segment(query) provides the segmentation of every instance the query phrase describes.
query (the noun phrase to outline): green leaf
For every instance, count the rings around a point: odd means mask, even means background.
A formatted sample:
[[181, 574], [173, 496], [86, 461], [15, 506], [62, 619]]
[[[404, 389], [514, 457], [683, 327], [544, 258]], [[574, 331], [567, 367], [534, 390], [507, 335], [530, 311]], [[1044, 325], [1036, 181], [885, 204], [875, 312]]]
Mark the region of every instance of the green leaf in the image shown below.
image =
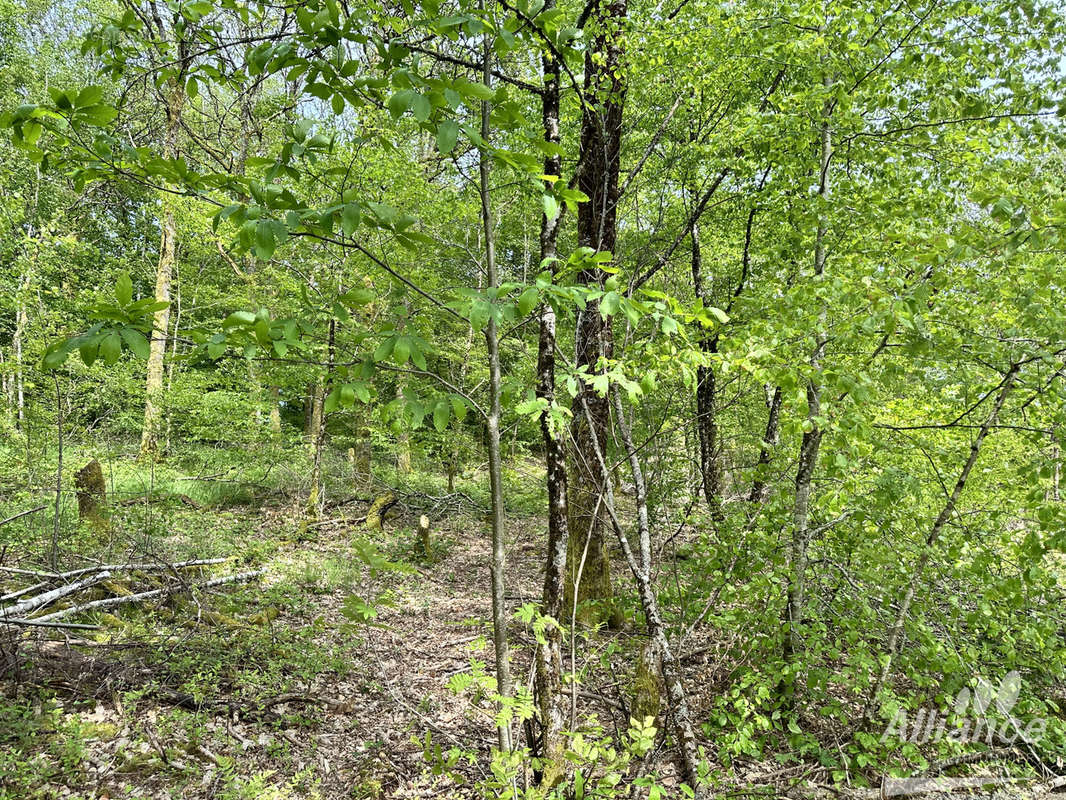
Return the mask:
[[376, 362], [381, 362], [388, 358], [392, 353], [397, 341], [396, 337], [389, 337], [379, 344], [373, 355], [373, 360]]
[[260, 220], [256, 226], [255, 233], [255, 238], [254, 251], [257, 258], [264, 261], [268, 260], [272, 257], [277, 245], [271, 220]]
[[128, 273], [124, 271], [121, 272], [116, 280], [115, 289], [115, 296], [120, 306], [128, 306], [132, 299], [132, 284], [131, 279]]
[[553, 195], [545, 193], [541, 198], [543, 211], [548, 220], [553, 220], [557, 218], [560, 212], [560, 207], [558, 202]]
[[344, 206], [341, 216], [341, 228], [345, 235], [351, 236], [357, 228], [360, 222], [361, 216], [360, 209], [358, 205], [354, 203], [349, 203]]
[[415, 95], [414, 91], [408, 90], [402, 90], [392, 95], [387, 102], [387, 108], [394, 119], [398, 119], [408, 110]]
[[407, 336], [400, 336], [395, 340], [395, 344], [392, 351], [393, 358], [396, 364], [400, 366], [404, 365], [408, 360], [411, 350], [411, 339]]
[[97, 357], [99, 346], [99, 338], [93, 337], [79, 345], [79, 352], [83, 362], [87, 367], [91, 367]]
[[483, 329], [487, 323], [492, 313], [492, 305], [486, 301], [478, 299], [472, 303], [469, 319], [471, 325], [475, 331], [479, 331]]
[[349, 307], [359, 307], [367, 305], [375, 299], [376, 295], [368, 289], [360, 287], [356, 287], [341, 295], [339, 299]]
[[451, 412], [451, 406], [447, 400], [440, 400], [436, 405], [433, 412], [433, 422], [434, 426], [438, 432], [443, 432], [448, 424]]
[[143, 360], [148, 360], [150, 353], [150, 345], [147, 339], [141, 331], [130, 327], [125, 327], [120, 330], [121, 336], [130, 350], [139, 358]]
[[436, 141], [439, 152], [443, 155], [448, 155], [453, 151], [456, 145], [460, 128], [457, 122], [450, 119], [446, 119], [441, 122], [437, 129], [436, 137]]
[[411, 100], [411, 109], [416, 119], [420, 122], [424, 122], [428, 120], [432, 112], [432, 105], [427, 97], [421, 94], [415, 93]]
[[602, 317], [613, 316], [620, 308], [621, 298], [618, 292], [610, 291], [605, 294], [601, 300], [599, 307], [600, 313]]
[[232, 313], [226, 317], [222, 324], [223, 328], [227, 328], [241, 326], [250, 325], [255, 321], [256, 317], [252, 312], [244, 311], [238, 311]]
[[74, 105], [79, 108], [84, 108], [96, 105], [103, 98], [104, 92], [103, 88], [99, 86], [87, 86], [79, 92]]
[[101, 341], [99, 347], [99, 355], [107, 365], [112, 365], [118, 361], [121, 353], [121, 336], [116, 332], [111, 330]]
[[520, 295], [517, 302], [518, 311], [521, 316], [527, 316], [535, 307], [539, 299], [539, 292], [536, 287], [530, 287], [523, 291]]

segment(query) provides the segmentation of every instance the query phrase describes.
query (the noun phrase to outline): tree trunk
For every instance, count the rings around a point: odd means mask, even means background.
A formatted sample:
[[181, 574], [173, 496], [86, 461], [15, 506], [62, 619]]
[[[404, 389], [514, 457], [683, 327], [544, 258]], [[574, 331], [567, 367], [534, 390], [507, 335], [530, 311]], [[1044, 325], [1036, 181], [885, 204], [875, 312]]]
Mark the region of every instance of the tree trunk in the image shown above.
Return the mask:
[[[586, 53], [583, 112], [579, 158], [581, 165], [578, 186], [590, 199], [578, 207], [578, 245], [598, 251], [615, 251], [622, 120], [626, 86], [624, 77], [626, 0], [606, 0], [597, 4], [587, 29], [596, 33]], [[573, 405], [573, 467], [570, 485], [570, 529], [578, 533], [569, 540], [570, 579], [568, 583], [568, 605], [575, 593], [579, 601], [598, 601], [603, 613], [595, 616], [617, 629], [621, 624], [621, 614], [612, 601], [610, 565], [604, 534], [604, 512], [599, 501], [609, 476], [603, 476], [590, 458], [595, 446], [606, 453], [609, 400], [596, 394], [589, 383], [582, 381]], [[586, 367], [591, 375], [601, 371], [598, 364], [601, 358], [611, 358], [613, 349], [611, 317], [603, 318], [594, 306], [579, 312], [575, 337], [575, 367]], [[583, 269], [576, 278], [585, 285], [602, 286], [607, 274], [598, 267]], [[575, 586], [575, 569], [583, 552], [587, 552], [580, 586]]]
[[[639, 537], [639, 561], [632, 551], [629, 542], [616, 514], [613, 489], [608, 478], [608, 469], [602, 449], [593, 441], [593, 457], [603, 477], [605, 493], [603, 503], [621, 549], [635, 580], [651, 643], [655, 649], [670, 706], [671, 718], [681, 751], [681, 770], [683, 778], [696, 793], [698, 799], [706, 793], [698, 786], [699, 760], [698, 746], [691, 714], [682, 680], [680, 663], [671, 648], [653, 584], [652, 547], [646, 485], [638, 454], [625, 418], [620, 395], [615, 389], [613, 394], [618, 432], [627, 454], [633, 479], [637, 511], [637, 525]], [[586, 404], [582, 410], [587, 415], [591, 411]]]
[[[825, 308], [820, 311], [818, 325], [815, 335], [815, 345], [809, 364], [811, 374], [807, 388], [807, 419], [799, 453], [792, 518], [793, 524], [785, 615], [787, 630], [783, 645], [783, 655], [786, 662], [794, 667], [796, 658], [802, 646], [802, 626], [805, 609], [805, 584], [810, 540], [809, 509], [813, 474], [817, 463], [823, 431], [819, 419], [821, 412], [821, 387], [818, 374], [827, 340], [825, 329]], [[825, 102], [821, 132], [819, 199], [823, 202], [828, 199], [831, 187], [829, 171], [832, 154], [832, 134], [829, 117], [832, 110], [831, 102]], [[814, 273], [817, 278], [823, 274], [826, 258], [825, 240], [827, 233], [824, 211], [820, 210], [815, 239]], [[794, 668], [786, 679], [785, 688], [789, 699], [794, 698], [796, 674]], [[828, 92], [833, 80], [827, 72], [823, 79], [823, 86]]]
[[750, 503], [760, 504], [765, 502], [767, 495], [767, 486], [765, 472], [771, 462], [772, 454], [778, 443], [780, 434], [780, 413], [782, 398], [781, 387], [774, 387], [772, 394], [768, 385], [766, 388], [768, 417], [764, 434], [760, 447], [760, 454], [754, 470], [754, 476], [748, 499]]
[[[311, 436], [310, 443], [312, 462], [311, 482], [306, 505], [307, 515], [312, 519], [317, 519], [321, 514], [325, 503], [324, 488], [322, 482], [322, 459], [325, 431], [325, 423], [324, 402], [326, 394], [326, 377], [321, 375], [316, 383], [312, 412]], [[334, 360], [335, 332], [336, 322], [330, 318], [328, 334], [327, 374], [332, 372]]]
[[[155, 312], [147, 368], [145, 410], [140, 451], [143, 458], [156, 461], [160, 454], [160, 438], [162, 433], [164, 392], [163, 380], [164, 362], [170, 317], [171, 280], [176, 258], [177, 230], [173, 198], [164, 192], [162, 214], [160, 219], [161, 237], [156, 275], [155, 300], [169, 304]], [[185, 98], [183, 71], [169, 83], [170, 93], [166, 107], [167, 128], [163, 151], [164, 158], [170, 159], [177, 158], [177, 140]]]
[[279, 387], [275, 385], [270, 387], [270, 407], [269, 412], [270, 428], [273, 434], [280, 434], [282, 429], [279, 396]]
[[[697, 367], [696, 404], [696, 419], [695, 423], [699, 444], [699, 462], [702, 488], [709, 512], [715, 522], [723, 521], [722, 500], [722, 472], [720, 460], [719, 434], [716, 413], [716, 380], [713, 365]], [[713, 304], [704, 284], [698, 223], [693, 222], [690, 232], [692, 248], [691, 270], [695, 295], [706, 307]], [[717, 353], [718, 336], [700, 335], [699, 342], [701, 351], [707, 355]]]
[[[543, 766], [537, 778], [542, 785], [553, 786], [564, 776], [566, 743], [566, 703], [561, 693], [563, 632], [561, 626], [567, 577], [567, 552], [569, 540], [568, 495], [565, 446], [561, 432], [554, 428], [549, 410], [555, 402], [556, 315], [552, 306], [546, 302], [540, 306], [536, 395], [548, 402], [550, 408], [541, 414], [540, 427], [545, 447], [546, 483], [548, 498], [548, 532], [547, 555], [540, 613], [555, 620], [544, 630], [544, 642], [536, 649], [535, 680], [534, 685], [540, 725], [538, 741], [529, 743], [535, 754], [541, 758]], [[542, 58], [543, 87], [542, 114], [545, 141], [554, 144], [560, 142], [558, 64], [545, 54]], [[552, 219], [542, 214], [540, 233], [540, 264], [556, 255], [558, 234], [562, 219], [561, 214]], [[558, 176], [561, 172], [561, 156], [549, 155], [544, 162], [544, 174]], [[549, 11], [555, 2], [549, 0], [544, 11]]]
[[[501, 376], [498, 333], [494, 316], [490, 315], [485, 334], [489, 375], [489, 407], [486, 420], [491, 504], [492, 541], [491, 583], [494, 651], [498, 694], [506, 700], [512, 695], [507, 629], [508, 619], [505, 597], [505, 573], [506, 551], [499, 422], [501, 414]], [[482, 148], [479, 159], [481, 214], [485, 241], [485, 263], [488, 289], [496, 289], [499, 285], [496, 262], [490, 190], [490, 153]], [[492, 38], [486, 33], [483, 43], [482, 61], [483, 83], [492, 86]], [[487, 143], [490, 139], [491, 102], [486, 100], [481, 103], [481, 137]], [[498, 743], [501, 751], [510, 751], [512, 747], [510, 721], [498, 726]]]
[[1019, 372], [1019, 364], [1012, 364], [1002, 382], [992, 410], [973, 441], [966, 461], [951, 493], [927, 534], [921, 554], [913, 570], [886, 645], [886, 656], [882, 661], [882, 669], [868, 696], [862, 716], [863, 725], [871, 720], [877, 699], [888, 680], [907, 617], [919, 584], [932, 554], [933, 548], [946, 524], [954, 513], [969, 476], [977, 460], [982, 444], [995, 423]]

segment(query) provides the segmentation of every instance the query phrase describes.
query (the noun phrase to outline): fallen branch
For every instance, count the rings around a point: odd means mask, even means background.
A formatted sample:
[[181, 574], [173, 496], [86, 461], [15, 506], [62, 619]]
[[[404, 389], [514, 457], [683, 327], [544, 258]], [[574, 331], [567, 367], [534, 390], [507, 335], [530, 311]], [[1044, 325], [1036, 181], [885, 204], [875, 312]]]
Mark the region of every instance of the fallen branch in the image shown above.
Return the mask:
[[[179, 584], [129, 595], [92, 601], [65, 609], [37, 618], [36, 621], [50, 621], [91, 610], [103, 609], [168, 595], [182, 591], [186, 586]], [[266, 570], [257, 570], [218, 578], [199, 584], [195, 584], [192, 588], [204, 589], [240, 581], [249, 580], [264, 574]]]
[[61, 598], [102, 581], [111, 576], [111, 571], [104, 570], [75, 582], [35, 596], [0, 611], [0, 617], [20, 617], [39, 608], [43, 607]]
[[213, 559], [197, 559], [174, 563], [154, 562], [96, 565], [60, 573], [42, 572], [3, 567], [1, 569], [14, 573], [53, 580], [65, 580], [103, 571], [115, 572], [126, 571], [140, 571], [144, 572], [159, 571], [169, 571], [193, 567], [214, 565], [227, 562], [228, 558], [215, 558]]
[[9, 618], [0, 619], [0, 624], [8, 625], [53, 628], [91, 630], [100, 630], [103, 626], [89, 624], [71, 623], [44, 621], [33, 619]]
[[38, 512], [47, 508], [47, 504], [43, 504], [31, 509], [20, 512], [12, 516], [0, 521], [0, 525], [3, 525], [18, 519], [24, 516]]

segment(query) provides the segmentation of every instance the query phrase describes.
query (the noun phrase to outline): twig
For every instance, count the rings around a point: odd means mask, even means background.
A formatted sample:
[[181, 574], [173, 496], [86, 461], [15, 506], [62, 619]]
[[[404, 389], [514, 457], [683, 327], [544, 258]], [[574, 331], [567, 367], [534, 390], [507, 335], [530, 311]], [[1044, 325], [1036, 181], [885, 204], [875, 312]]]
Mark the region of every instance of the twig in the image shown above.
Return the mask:
[[26, 510], [0, 521], [0, 526], [18, 519], [24, 516], [38, 512], [47, 508], [47, 504], [42, 504], [32, 509]]

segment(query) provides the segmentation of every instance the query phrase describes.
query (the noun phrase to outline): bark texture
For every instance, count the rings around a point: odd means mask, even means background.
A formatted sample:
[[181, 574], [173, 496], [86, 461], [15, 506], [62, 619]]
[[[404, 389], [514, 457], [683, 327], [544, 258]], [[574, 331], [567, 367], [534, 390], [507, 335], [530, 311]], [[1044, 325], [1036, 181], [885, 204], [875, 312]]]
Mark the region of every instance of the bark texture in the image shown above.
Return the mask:
[[[173, 197], [164, 195], [160, 223], [161, 229], [159, 255], [156, 272], [155, 300], [169, 304], [155, 312], [147, 366], [145, 410], [140, 450], [143, 458], [154, 461], [160, 457], [160, 441], [163, 434], [164, 396], [164, 362], [170, 318], [171, 283], [176, 259], [177, 229]], [[183, 72], [169, 82], [169, 94], [165, 108], [167, 123], [163, 151], [164, 158], [173, 159], [178, 156], [178, 136], [185, 98]]]
[[[595, 6], [585, 30], [594, 32], [585, 60], [584, 104], [581, 130], [579, 187], [590, 199], [579, 206], [577, 223], [578, 245], [598, 251], [614, 252], [616, 245], [622, 120], [626, 89], [624, 28], [627, 12], [627, 0], [602, 0]], [[606, 453], [609, 406], [607, 398], [598, 396], [587, 382], [581, 382], [573, 407], [572, 439], [573, 443], [570, 506], [570, 529], [578, 533], [570, 539], [569, 554], [571, 569], [567, 601], [575, 594], [579, 602], [597, 600], [602, 613], [584, 617], [585, 622], [607, 621], [612, 628], [621, 626], [621, 614], [612, 602], [610, 567], [604, 531], [604, 511], [599, 499], [605, 490], [604, 479], [591, 456], [595, 446]], [[579, 313], [575, 335], [575, 365], [596, 374], [601, 358], [611, 358], [613, 351], [611, 317], [603, 318], [593, 305]], [[597, 266], [580, 271], [578, 281], [591, 286], [602, 286], [608, 274]], [[574, 586], [575, 568], [583, 552], [587, 552], [580, 585]]]
[[[545, 448], [546, 479], [548, 498], [548, 545], [540, 613], [556, 621], [544, 630], [544, 642], [537, 647], [534, 682], [539, 726], [530, 747], [542, 760], [542, 769], [536, 777], [542, 785], [553, 786], [563, 777], [565, 768], [566, 703], [561, 691], [562, 670], [562, 622], [566, 588], [569, 534], [569, 513], [565, 447], [561, 432], [553, 428], [548, 410], [541, 414], [540, 426]], [[540, 306], [536, 394], [551, 405], [555, 402], [556, 315], [552, 305], [545, 303]], [[545, 141], [557, 144], [560, 139], [559, 116], [559, 67], [549, 54], [542, 56], [543, 87], [542, 114]], [[539, 246], [541, 263], [556, 255], [561, 214], [552, 219], [542, 214]], [[546, 175], [561, 175], [561, 156], [552, 155], [545, 158], [544, 171]], [[550, 0], [544, 10], [549, 11], [554, 3]]]

